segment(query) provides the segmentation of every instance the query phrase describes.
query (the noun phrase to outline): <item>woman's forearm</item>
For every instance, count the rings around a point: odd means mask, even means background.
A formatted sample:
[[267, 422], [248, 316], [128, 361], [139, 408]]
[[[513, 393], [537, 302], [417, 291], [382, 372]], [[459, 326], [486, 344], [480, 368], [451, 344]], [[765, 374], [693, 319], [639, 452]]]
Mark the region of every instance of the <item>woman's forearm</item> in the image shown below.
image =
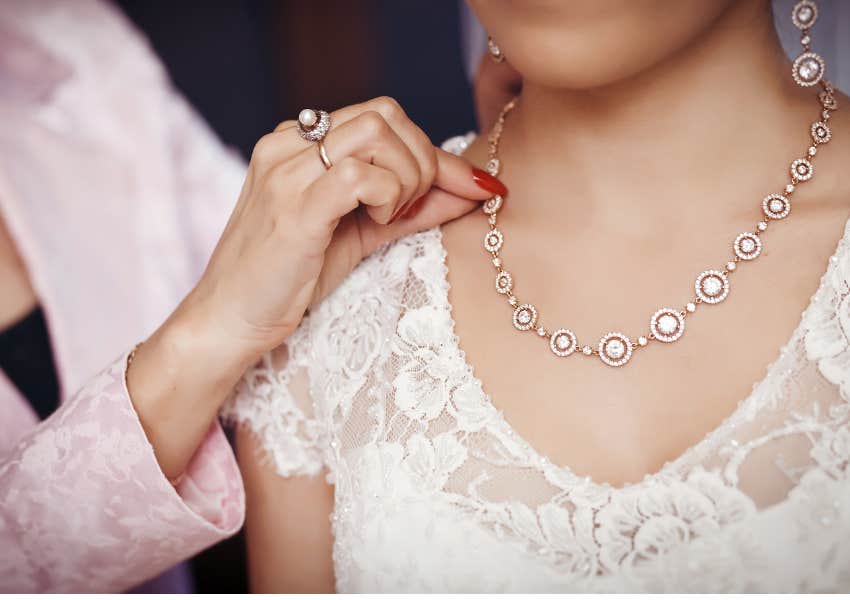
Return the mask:
[[131, 588], [239, 530], [244, 514], [244, 494], [236, 462], [220, 427], [211, 426], [187, 472], [187, 484], [176, 491], [165, 478], [124, 387], [126, 355], [97, 374], [47, 419], [21, 437], [10, 451], [0, 456], [0, 593], [51, 592], [114, 592]]
[[127, 384], [130, 397], [162, 469], [168, 478], [174, 480], [180, 477], [205, 436], [220, 407], [241, 375], [256, 359], [257, 354], [242, 347], [236, 339], [231, 339], [206, 318], [204, 308], [185, 300], [171, 317], [149, 338], [139, 346], [127, 371]]
[[393, 99], [379, 98], [343, 109], [325, 118], [340, 125], [327, 134], [329, 158], [321, 159], [298, 124], [286, 121], [257, 142], [239, 200], [197, 287], [155, 334], [138, 349], [127, 377], [130, 395], [164, 471], [171, 478], [180, 476], [224, 399], [243, 372], [264, 353], [280, 345], [299, 324], [306, 310], [336, 287], [355, 265], [385, 242], [457, 218], [494, 194], [506, 194], [506, 187], [490, 174], [473, 168], [467, 161], [436, 148]]

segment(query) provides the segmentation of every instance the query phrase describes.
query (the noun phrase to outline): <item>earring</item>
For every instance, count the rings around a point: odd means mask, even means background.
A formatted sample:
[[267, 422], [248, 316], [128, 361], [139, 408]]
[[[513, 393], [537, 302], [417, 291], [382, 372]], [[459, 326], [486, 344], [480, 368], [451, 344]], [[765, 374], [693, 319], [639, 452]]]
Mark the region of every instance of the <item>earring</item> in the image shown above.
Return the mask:
[[493, 39], [492, 37], [488, 36], [487, 41], [487, 45], [489, 54], [492, 60], [497, 63], [501, 63], [506, 59], [500, 48]]
[[791, 16], [793, 24], [802, 32], [801, 42], [803, 49], [802, 53], [794, 60], [792, 67], [792, 76], [797, 84], [804, 87], [810, 87], [816, 85], [823, 79], [825, 68], [825, 62], [821, 56], [810, 49], [811, 38], [808, 31], [815, 23], [818, 17], [818, 8], [813, 0], [801, 0], [793, 7]]

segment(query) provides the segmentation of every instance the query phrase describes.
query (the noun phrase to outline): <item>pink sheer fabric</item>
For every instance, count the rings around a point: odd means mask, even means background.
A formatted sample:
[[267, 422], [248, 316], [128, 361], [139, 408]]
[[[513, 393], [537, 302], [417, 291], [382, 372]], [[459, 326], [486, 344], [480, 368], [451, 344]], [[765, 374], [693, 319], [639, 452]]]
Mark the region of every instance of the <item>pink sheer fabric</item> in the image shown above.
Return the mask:
[[244, 510], [242, 483], [227, 441], [217, 424], [213, 426], [177, 490], [163, 476], [124, 387], [124, 358], [98, 375], [48, 420], [25, 436], [0, 464], [0, 584], [2, 592], [102, 592], [128, 588], [149, 578], [239, 529]]
[[243, 517], [244, 497], [237, 465], [217, 423], [193, 460], [187, 479], [175, 490], [160, 471], [123, 384], [124, 358], [114, 361], [161, 323], [196, 281], [237, 197], [244, 175], [244, 163], [225, 148], [174, 90], [155, 55], [118, 10], [98, 0], [5, 0], [0, 7], [0, 213], [21, 254], [46, 315], [62, 389], [63, 404], [51, 418], [39, 425], [32, 410], [0, 372], [0, 592], [86, 592], [126, 590], [239, 529]]

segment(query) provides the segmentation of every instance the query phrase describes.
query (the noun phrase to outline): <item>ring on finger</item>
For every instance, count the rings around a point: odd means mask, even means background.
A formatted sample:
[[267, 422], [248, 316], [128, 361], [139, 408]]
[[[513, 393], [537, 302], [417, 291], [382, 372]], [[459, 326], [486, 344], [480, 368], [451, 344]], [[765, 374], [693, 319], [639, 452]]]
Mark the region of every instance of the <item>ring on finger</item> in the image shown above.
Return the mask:
[[320, 158], [326, 170], [330, 170], [333, 165], [327, 153], [323, 140], [317, 140], [317, 145], [319, 153]]
[[304, 139], [311, 142], [318, 142], [324, 139], [331, 126], [331, 119], [329, 113], [323, 110], [303, 109], [298, 116], [298, 133]]

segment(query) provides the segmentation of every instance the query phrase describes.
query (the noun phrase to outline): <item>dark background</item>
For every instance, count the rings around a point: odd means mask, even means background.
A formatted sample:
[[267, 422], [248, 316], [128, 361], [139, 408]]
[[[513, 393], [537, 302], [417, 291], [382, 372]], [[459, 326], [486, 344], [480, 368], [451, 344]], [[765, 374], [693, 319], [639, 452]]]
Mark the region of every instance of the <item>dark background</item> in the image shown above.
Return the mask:
[[332, 109], [380, 95], [392, 95], [436, 143], [474, 128], [472, 99], [460, 51], [460, 8], [457, 0], [322, 0], [215, 0], [202, 3], [159, 0], [120, 0], [116, 2], [148, 37], [178, 86], [227, 144], [238, 147], [247, 157], [256, 140], [283, 120], [294, 118], [302, 107]]
[[[248, 158], [256, 140], [284, 120], [293, 118], [305, 107], [333, 109], [380, 95], [394, 96], [435, 143], [474, 128], [472, 96], [464, 70], [460, 46], [460, 10], [456, 0], [322, 0], [212, 0], [201, 3], [160, 0], [116, 0], [147, 37], [167, 67], [177, 88], [186, 96], [227, 145], [236, 147]], [[244, 560], [244, 538], [242, 533], [196, 557], [191, 563], [198, 593], [248, 591]]]

